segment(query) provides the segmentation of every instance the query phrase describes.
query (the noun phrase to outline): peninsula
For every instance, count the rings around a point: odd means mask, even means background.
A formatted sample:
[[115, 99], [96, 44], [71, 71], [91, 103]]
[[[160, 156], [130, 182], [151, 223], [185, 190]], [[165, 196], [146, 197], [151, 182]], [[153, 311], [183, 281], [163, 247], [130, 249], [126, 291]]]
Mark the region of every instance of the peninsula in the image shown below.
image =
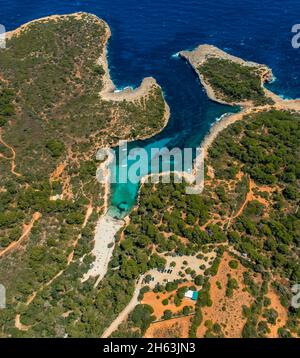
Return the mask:
[[[7, 290], [7, 309], [0, 312], [1, 336], [87, 336], [92, 326], [87, 322], [86, 329], [76, 325], [87, 313], [97, 301], [97, 289], [91, 289], [99, 276], [91, 276], [85, 283], [80, 282], [97, 258], [97, 242], [103, 238], [103, 218], [107, 210], [109, 190], [108, 183], [104, 186], [96, 180], [97, 167], [103, 165], [97, 161], [96, 154], [99, 149], [115, 145], [121, 140], [147, 139], [162, 130], [169, 120], [169, 110], [160, 87], [153, 78], [145, 78], [137, 90], [116, 91], [109, 75], [106, 56], [106, 48], [110, 33], [108, 25], [94, 15], [86, 13], [77, 13], [68, 15], [56, 15], [32, 21], [6, 34], [6, 49], [0, 49], [0, 259], [0, 280]], [[105, 327], [112, 314], [106, 302], [103, 306], [104, 317], [100, 311], [93, 316]], [[126, 300], [126, 292], [131, 290], [131, 286], [124, 281], [119, 287], [121, 296]], [[87, 289], [93, 302], [83, 304], [88, 296], [82, 292]], [[99, 336], [102, 330], [101, 325], [90, 335]], [[121, 310], [123, 306], [118, 304], [113, 310]], [[37, 319], [36, 313], [43, 318]], [[43, 306], [47, 300], [47, 309]]]
[[179, 54], [191, 64], [211, 100], [242, 108], [239, 113], [222, 117], [212, 128], [202, 143], [205, 154], [205, 187], [201, 194], [186, 195], [187, 183], [141, 183], [137, 205], [124, 221], [114, 221], [108, 214], [109, 183], [102, 184], [96, 179], [97, 168], [108, 174], [107, 166], [110, 159], [97, 158], [98, 150], [116, 145], [121, 140], [146, 139], [161, 131], [167, 124], [170, 113], [161, 88], [153, 78], [145, 78], [137, 88], [116, 89], [109, 75], [106, 46], [111, 34], [108, 25], [96, 16], [84, 12], [68, 15], [57, 15], [33, 21], [8, 34], [6, 49], [0, 49], [0, 280], [7, 290], [7, 308], [0, 311], [0, 337], [153, 337], [157, 338], [286, 337], [300, 337], [300, 313], [292, 305], [291, 287], [300, 282], [299, 220], [300, 154], [299, 149], [300, 127], [300, 100], [285, 101], [265, 88], [264, 83], [272, 79], [272, 72], [267, 66], [242, 60], [212, 46], [203, 45], [192, 51], [183, 51]]
[[[255, 337], [299, 337], [299, 314], [291, 305], [291, 287], [299, 280], [300, 271], [298, 242], [299, 216], [299, 169], [300, 100], [284, 100], [264, 88], [263, 83], [272, 79], [272, 72], [267, 66], [244, 61], [212, 46], [204, 45], [191, 52], [185, 50], [179, 54], [189, 61], [195, 70], [210, 99], [223, 104], [242, 106], [240, 113], [225, 116], [214, 125], [202, 144], [205, 153], [206, 175], [204, 192], [200, 195], [185, 195], [185, 184], [160, 184], [143, 183], [140, 191], [138, 207], [131, 213], [129, 222], [120, 234], [120, 248], [118, 254], [129, 256], [132, 261], [131, 271], [122, 271], [121, 275], [139, 277], [139, 269], [144, 275], [144, 286], [140, 291], [140, 301], [126, 318], [121, 313], [106, 331], [113, 337], [141, 336], [154, 338], [177, 337], [209, 338], [226, 337], [244, 338]], [[148, 271], [143, 267], [133, 249], [142, 246], [157, 254], [156, 263], [158, 270], [148, 263]], [[115, 256], [110, 267], [126, 270]], [[194, 296], [189, 292], [198, 292], [196, 302], [186, 297]]]

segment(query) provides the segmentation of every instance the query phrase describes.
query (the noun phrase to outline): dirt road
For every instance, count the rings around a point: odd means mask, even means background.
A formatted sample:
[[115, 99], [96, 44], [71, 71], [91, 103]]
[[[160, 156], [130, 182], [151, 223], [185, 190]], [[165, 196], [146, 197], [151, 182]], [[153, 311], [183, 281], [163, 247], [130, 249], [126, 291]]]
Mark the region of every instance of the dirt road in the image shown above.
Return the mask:
[[129, 303], [119, 315], [104, 332], [101, 338], [108, 338], [119, 326], [128, 316], [129, 314], [135, 307], [139, 302], [138, 299], [139, 293], [142, 286], [142, 282], [144, 278], [144, 276], [142, 276], [139, 280], [135, 288], [134, 294], [130, 302]]

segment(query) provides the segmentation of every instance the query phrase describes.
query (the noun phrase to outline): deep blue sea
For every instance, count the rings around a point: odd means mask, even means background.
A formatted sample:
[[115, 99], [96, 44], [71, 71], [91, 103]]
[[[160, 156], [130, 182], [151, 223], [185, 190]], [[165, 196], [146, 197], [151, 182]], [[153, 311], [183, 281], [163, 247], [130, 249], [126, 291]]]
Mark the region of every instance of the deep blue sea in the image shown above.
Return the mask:
[[[293, 49], [291, 45], [292, 34], [291, 29], [294, 24], [300, 23], [300, 0], [112, 0], [84, 0], [80, 1], [44, 0], [0, 0], [0, 23], [10, 30], [33, 19], [53, 14], [62, 14], [83, 11], [93, 13], [107, 21], [112, 31], [112, 37], [109, 44], [109, 63], [112, 79], [118, 87], [139, 85], [143, 77], [154, 76], [162, 87], [171, 110], [170, 122], [164, 131], [150, 140], [132, 144], [149, 148], [153, 146], [164, 145], [171, 147], [197, 147], [215, 120], [232, 109], [209, 101], [202, 89], [196, 76], [190, 67], [182, 60], [172, 56], [180, 50], [192, 49], [198, 45], [206, 43], [215, 45], [233, 54], [248, 60], [268, 64], [273, 70], [276, 81], [268, 87], [277, 93], [288, 98], [300, 98], [299, 66], [300, 50]], [[111, 209], [116, 214], [118, 205], [123, 202], [128, 211], [134, 204], [138, 186], [125, 184], [113, 185]]]

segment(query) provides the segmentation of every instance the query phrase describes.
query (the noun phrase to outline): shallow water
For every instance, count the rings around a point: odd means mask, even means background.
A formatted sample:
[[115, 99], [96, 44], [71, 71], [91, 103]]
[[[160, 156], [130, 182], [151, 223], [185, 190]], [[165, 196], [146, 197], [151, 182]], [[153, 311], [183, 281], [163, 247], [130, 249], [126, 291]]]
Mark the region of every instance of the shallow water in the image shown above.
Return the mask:
[[[292, 36], [291, 29], [293, 25], [300, 22], [300, 2], [295, 0], [217, 0], [213, 1], [209, 0], [109, 0], [64, 1], [58, 0], [17, 0], [7, 1], [0, 0], [1, 17], [0, 21], [8, 30], [13, 29], [27, 21], [51, 14], [85, 11], [95, 14], [107, 21], [112, 30], [112, 37], [109, 44], [109, 61], [111, 76], [118, 87], [139, 85], [143, 77], [154, 76], [162, 87], [171, 110], [171, 117], [168, 125], [164, 131], [150, 140], [131, 144], [131, 146], [139, 145], [148, 149], [158, 145], [166, 145], [170, 148], [177, 147], [197, 147], [214, 121], [231, 108], [209, 101], [202, 89], [194, 72], [185, 62], [173, 55], [181, 50], [193, 48], [199, 44], [207, 43], [215, 45], [245, 59], [267, 64], [272, 68], [277, 80], [268, 86], [273, 91], [287, 98], [300, 98], [300, 86], [298, 66], [297, 61], [300, 57], [300, 49], [296, 50], [291, 47]], [[138, 185], [118, 184], [112, 185], [111, 212], [115, 215], [125, 214], [134, 205]], [[125, 209], [121, 214], [117, 208], [121, 203]]]

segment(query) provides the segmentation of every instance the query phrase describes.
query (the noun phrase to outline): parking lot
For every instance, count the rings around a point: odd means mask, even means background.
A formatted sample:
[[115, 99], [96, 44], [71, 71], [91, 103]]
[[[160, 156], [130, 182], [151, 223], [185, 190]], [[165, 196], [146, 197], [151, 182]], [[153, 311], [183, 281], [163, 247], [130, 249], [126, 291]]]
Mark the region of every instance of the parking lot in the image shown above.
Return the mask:
[[[196, 272], [196, 275], [203, 275], [204, 271], [209, 267], [212, 260], [216, 257], [216, 253], [213, 251], [203, 255], [204, 257], [200, 259], [195, 256], [178, 256], [174, 257], [162, 255], [168, 261], [164, 270], [156, 269], [151, 270], [147, 272], [146, 276], [151, 274], [151, 281], [147, 284], [152, 290], [156, 285], [157, 283], [162, 284], [183, 278], [187, 278], [190, 282], [191, 278], [190, 274], [186, 274], [185, 271], [188, 268]], [[184, 277], [179, 273], [183, 273], [185, 275]], [[176, 266], [171, 265], [172, 262]], [[203, 265], [202, 269], [199, 267]]]

